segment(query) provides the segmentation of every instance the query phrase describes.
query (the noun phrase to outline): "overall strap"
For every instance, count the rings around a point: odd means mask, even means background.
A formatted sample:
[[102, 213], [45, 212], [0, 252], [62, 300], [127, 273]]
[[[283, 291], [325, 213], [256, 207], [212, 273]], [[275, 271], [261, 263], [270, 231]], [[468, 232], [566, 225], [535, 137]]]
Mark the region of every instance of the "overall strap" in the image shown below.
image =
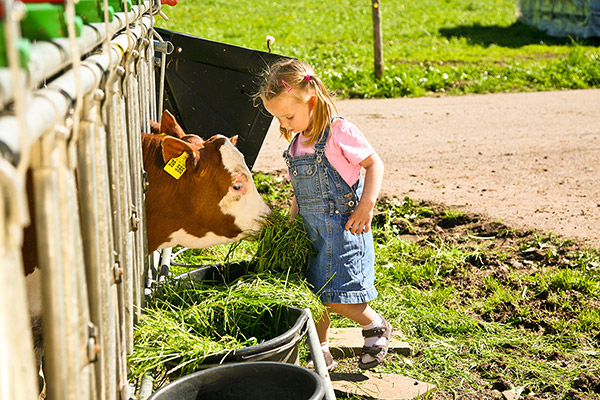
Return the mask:
[[282, 155], [285, 160], [286, 164], [287, 164], [288, 168], [291, 168], [290, 157], [291, 157], [289, 152], [293, 144], [300, 134], [301, 133], [297, 133], [292, 139], [289, 144], [287, 148], [283, 153]]
[[318, 141], [315, 145], [315, 153], [321, 156], [324, 154], [324, 150], [325, 148], [326, 142], [329, 136], [330, 128], [336, 119], [340, 117], [334, 115], [331, 120], [331, 123], [326, 126], [324, 130], [319, 137]]
[[328, 124], [320, 135], [318, 140], [314, 147], [315, 147], [315, 152], [317, 152], [317, 150], [322, 150], [324, 153], [324, 150], [329, 133], [330, 129], [330, 125]]

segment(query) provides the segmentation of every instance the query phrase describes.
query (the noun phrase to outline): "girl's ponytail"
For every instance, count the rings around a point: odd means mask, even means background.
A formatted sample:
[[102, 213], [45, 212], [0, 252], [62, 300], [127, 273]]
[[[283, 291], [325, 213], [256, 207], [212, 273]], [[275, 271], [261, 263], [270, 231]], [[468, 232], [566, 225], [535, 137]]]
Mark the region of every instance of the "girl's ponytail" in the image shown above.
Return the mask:
[[313, 85], [315, 98], [313, 109], [313, 117], [311, 129], [307, 136], [308, 138], [308, 143], [313, 144], [318, 140], [320, 135], [328, 125], [331, 125], [334, 116], [337, 115], [337, 110], [331, 96], [322, 82], [317, 76], [311, 75], [310, 84]]

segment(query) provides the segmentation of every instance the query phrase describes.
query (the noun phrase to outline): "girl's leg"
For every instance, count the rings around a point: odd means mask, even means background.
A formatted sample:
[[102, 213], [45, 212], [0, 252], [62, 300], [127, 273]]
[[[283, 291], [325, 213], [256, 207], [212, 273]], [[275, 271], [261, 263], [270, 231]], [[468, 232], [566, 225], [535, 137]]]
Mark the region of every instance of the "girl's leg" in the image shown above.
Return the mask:
[[320, 343], [328, 343], [329, 339], [330, 323], [329, 312], [331, 311], [344, 316], [358, 323], [362, 326], [371, 324], [376, 318], [377, 314], [367, 303], [353, 304], [323, 303], [326, 309], [320, 320], [316, 321], [316, 327]]
[[377, 317], [377, 313], [366, 303], [352, 304], [348, 304], [328, 303], [324, 305], [331, 311], [346, 317], [358, 323], [362, 326], [368, 325], [374, 321]]
[[328, 343], [330, 326], [329, 309], [327, 306], [321, 318], [315, 322], [317, 332], [320, 343]]
[[330, 309], [326, 308], [321, 318], [315, 322], [316, 328], [319, 340], [325, 361], [328, 371], [332, 371], [337, 365], [333, 358], [329, 349], [329, 335], [330, 325], [329, 310]]

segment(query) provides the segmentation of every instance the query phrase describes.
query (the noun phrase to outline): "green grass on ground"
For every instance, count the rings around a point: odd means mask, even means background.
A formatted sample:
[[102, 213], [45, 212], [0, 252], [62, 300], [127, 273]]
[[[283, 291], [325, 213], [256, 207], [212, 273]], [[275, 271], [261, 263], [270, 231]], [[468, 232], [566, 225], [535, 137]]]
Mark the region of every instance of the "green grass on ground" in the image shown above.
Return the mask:
[[[376, 372], [399, 374], [435, 384], [437, 389], [430, 394], [430, 399], [484, 399], [501, 398], [500, 391], [508, 390], [531, 399], [600, 399], [600, 250], [583, 247], [574, 241], [549, 233], [512, 229], [501, 222], [459, 212], [442, 206], [415, 202], [410, 199], [391, 198], [378, 201], [373, 227], [376, 250], [376, 286], [380, 294], [371, 304], [403, 333], [403, 339], [410, 343], [414, 351], [410, 357], [390, 354]], [[291, 186], [280, 178], [259, 173], [254, 177], [259, 190], [279, 215], [276, 242], [282, 259], [298, 252], [294, 245], [300, 236], [295, 225], [286, 223], [285, 214], [289, 207]], [[268, 244], [258, 240], [187, 251], [178, 256], [179, 261], [191, 264], [205, 264], [247, 260], [260, 254]], [[284, 271], [277, 262], [272, 272], [264, 264], [262, 273], [289, 283], [303, 265], [296, 261], [294, 271]], [[356, 373], [356, 360], [340, 360], [340, 370]], [[332, 320], [335, 327], [357, 326], [351, 321], [335, 315]], [[273, 284], [271, 298], [283, 298], [290, 293]], [[271, 232], [262, 239], [274, 236]], [[169, 336], [177, 336], [173, 329]]]
[[597, 40], [556, 39], [517, 21], [515, 0], [464, 0], [381, 1], [385, 66], [384, 77], [375, 81], [373, 69], [372, 20], [370, 2], [354, 0], [305, 1], [217, 0], [182, 0], [175, 8], [163, 7], [171, 20], [166, 23], [159, 18], [158, 26], [208, 39], [266, 51], [265, 36], [275, 36], [274, 52], [303, 59], [313, 65], [328, 87], [341, 97], [357, 98], [419, 96], [434, 94], [458, 94], [596, 88], [600, 87], [600, 52]]

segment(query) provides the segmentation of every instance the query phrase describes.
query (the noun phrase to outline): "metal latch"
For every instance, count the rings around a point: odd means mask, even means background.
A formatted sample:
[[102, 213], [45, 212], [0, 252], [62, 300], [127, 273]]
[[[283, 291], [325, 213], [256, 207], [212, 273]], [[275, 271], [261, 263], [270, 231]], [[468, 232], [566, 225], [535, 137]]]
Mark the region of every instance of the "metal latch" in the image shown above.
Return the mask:
[[139, 228], [140, 223], [140, 219], [138, 215], [137, 207], [136, 206], [132, 204], [131, 207], [131, 213], [132, 211], [131, 218], [131, 230], [136, 232]]

